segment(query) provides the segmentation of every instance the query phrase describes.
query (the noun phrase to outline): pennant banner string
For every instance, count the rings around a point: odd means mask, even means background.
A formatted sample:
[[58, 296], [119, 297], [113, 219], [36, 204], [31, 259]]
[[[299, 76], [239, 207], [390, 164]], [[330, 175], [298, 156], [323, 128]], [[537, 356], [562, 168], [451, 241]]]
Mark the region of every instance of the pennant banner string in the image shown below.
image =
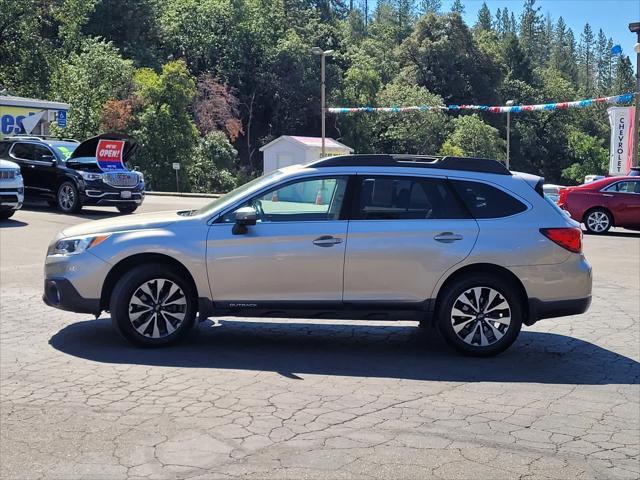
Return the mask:
[[474, 105], [423, 106], [389, 107], [353, 107], [355, 108], [332, 107], [326, 110], [330, 113], [342, 114], [355, 113], [374, 113], [378, 112], [387, 113], [396, 113], [416, 111], [429, 111], [433, 110], [442, 111], [460, 111], [464, 110], [477, 111], [485, 111], [493, 113], [516, 113], [532, 111], [545, 111], [564, 110], [572, 108], [583, 108], [598, 104], [612, 104], [623, 103], [632, 101], [633, 97], [633, 93], [628, 93], [621, 95], [588, 99], [576, 101], [530, 105], [496, 106]]

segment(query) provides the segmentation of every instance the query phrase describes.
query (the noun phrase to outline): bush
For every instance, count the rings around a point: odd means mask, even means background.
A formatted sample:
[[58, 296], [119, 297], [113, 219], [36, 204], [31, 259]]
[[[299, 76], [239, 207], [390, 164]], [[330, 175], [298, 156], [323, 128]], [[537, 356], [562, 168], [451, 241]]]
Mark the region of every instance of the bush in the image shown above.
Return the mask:
[[238, 159], [238, 153], [232, 146], [223, 132], [219, 131], [212, 131], [200, 140], [195, 150], [192, 162], [187, 167], [186, 172], [192, 191], [203, 193], [220, 193], [229, 191], [236, 187], [237, 183], [236, 178], [231, 171], [235, 166]]

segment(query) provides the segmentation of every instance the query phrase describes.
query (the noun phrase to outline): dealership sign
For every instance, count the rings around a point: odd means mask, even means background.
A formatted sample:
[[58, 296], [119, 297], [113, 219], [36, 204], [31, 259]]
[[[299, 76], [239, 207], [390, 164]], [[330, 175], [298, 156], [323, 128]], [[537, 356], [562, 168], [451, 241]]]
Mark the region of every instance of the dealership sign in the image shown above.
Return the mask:
[[627, 175], [631, 169], [633, 154], [633, 142], [634, 128], [633, 123], [635, 107], [612, 107], [607, 110], [612, 131], [611, 132], [610, 157], [609, 174], [614, 176]]
[[97, 146], [96, 153], [96, 159], [100, 168], [104, 171], [126, 170], [123, 161], [123, 157], [125, 141], [119, 140], [112, 140], [100, 139]]

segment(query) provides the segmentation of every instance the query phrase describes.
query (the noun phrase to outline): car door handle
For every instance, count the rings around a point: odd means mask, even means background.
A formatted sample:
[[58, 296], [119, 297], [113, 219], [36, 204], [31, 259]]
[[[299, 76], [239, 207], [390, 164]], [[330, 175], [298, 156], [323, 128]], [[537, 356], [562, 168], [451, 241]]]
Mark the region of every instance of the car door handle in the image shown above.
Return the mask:
[[330, 247], [334, 245], [342, 243], [342, 239], [334, 237], [329, 235], [325, 235], [317, 238], [313, 242], [314, 245], [322, 247]]
[[35, 168], [35, 165], [31, 164], [30, 165], [29, 163], [28, 168]]
[[603, 194], [604, 197], [613, 197], [613, 195], [611, 194]]
[[444, 243], [450, 243], [454, 241], [462, 240], [463, 236], [459, 234], [455, 234], [451, 232], [443, 232], [434, 236], [434, 240]]

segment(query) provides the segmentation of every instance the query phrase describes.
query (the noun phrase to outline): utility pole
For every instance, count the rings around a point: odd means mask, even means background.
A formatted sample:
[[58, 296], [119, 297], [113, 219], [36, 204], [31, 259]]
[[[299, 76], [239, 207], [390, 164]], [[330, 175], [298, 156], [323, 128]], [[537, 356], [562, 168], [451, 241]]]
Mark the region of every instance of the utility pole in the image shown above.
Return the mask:
[[638, 138], [640, 134], [640, 65], [640, 22], [629, 23], [629, 30], [637, 35], [637, 42], [634, 47], [636, 54], [636, 81], [635, 104], [634, 127], [633, 150], [632, 166], [636, 167], [640, 165], [639, 161], [638, 142]]
[[[507, 113], [507, 117], [506, 138], [506, 160], [505, 164], [507, 169], [510, 169], [510, 114], [511, 116], [510, 109]], [[513, 100], [508, 100], [505, 104], [510, 107], [516, 102]]]
[[315, 55], [319, 55], [321, 59], [321, 157], [325, 157], [325, 136], [326, 138], [325, 123], [326, 106], [325, 95], [325, 58], [332, 55], [334, 51], [332, 50], [324, 50], [319, 47], [313, 47], [312, 51]]

